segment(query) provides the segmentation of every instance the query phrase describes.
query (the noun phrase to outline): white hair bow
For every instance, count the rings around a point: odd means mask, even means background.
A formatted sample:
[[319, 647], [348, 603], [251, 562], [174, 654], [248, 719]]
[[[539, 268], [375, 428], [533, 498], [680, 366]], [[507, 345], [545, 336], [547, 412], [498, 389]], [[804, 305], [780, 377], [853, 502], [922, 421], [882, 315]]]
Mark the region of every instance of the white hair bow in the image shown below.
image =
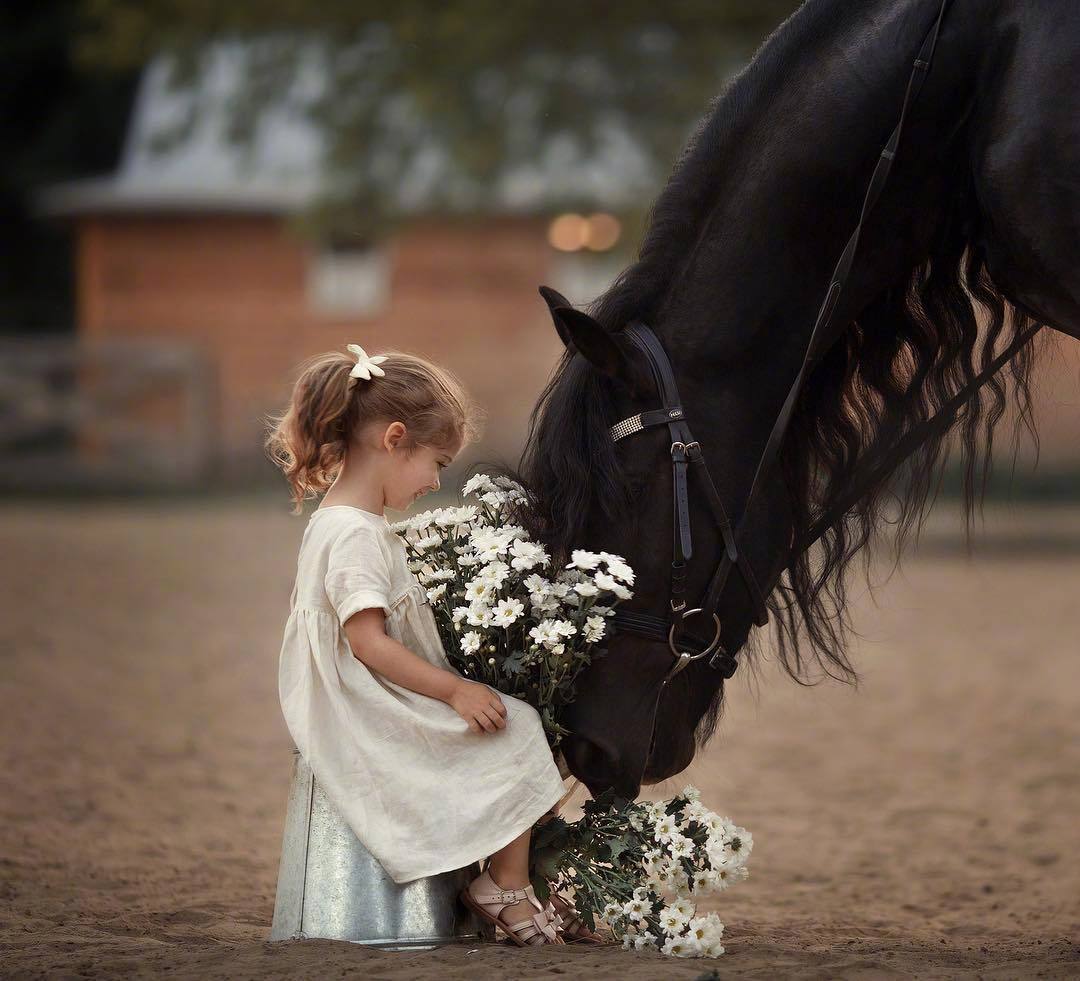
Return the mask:
[[350, 385], [355, 384], [355, 379], [361, 378], [369, 381], [373, 375], [384, 376], [386, 372], [377, 366], [388, 358], [383, 355], [369, 357], [361, 346], [357, 344], [348, 344], [347, 349], [357, 356], [357, 362], [350, 373]]

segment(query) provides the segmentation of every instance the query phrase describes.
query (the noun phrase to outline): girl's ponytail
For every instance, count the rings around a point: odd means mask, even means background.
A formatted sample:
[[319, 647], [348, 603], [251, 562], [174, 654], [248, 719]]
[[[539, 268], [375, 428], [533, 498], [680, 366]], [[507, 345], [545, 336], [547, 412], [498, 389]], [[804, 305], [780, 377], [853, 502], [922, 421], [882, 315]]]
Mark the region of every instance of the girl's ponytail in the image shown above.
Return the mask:
[[408, 430], [404, 446], [407, 452], [421, 444], [448, 447], [456, 441], [466, 443], [478, 439], [480, 412], [455, 376], [425, 359], [403, 352], [386, 352], [380, 364], [384, 374], [366, 380], [350, 378], [358, 359], [336, 351], [313, 356], [301, 364], [288, 409], [280, 416], [271, 416], [265, 450], [289, 482], [294, 503], [293, 513], [301, 513], [304, 500], [327, 491], [337, 475], [358, 426], [376, 420], [403, 422]]
[[348, 381], [354, 360], [336, 351], [312, 357], [303, 363], [288, 407], [283, 415], [271, 418], [272, 427], [265, 444], [269, 456], [282, 470], [291, 487], [295, 513], [301, 513], [303, 501], [311, 495], [325, 492], [332, 483], [344, 458], [355, 418], [356, 402]]

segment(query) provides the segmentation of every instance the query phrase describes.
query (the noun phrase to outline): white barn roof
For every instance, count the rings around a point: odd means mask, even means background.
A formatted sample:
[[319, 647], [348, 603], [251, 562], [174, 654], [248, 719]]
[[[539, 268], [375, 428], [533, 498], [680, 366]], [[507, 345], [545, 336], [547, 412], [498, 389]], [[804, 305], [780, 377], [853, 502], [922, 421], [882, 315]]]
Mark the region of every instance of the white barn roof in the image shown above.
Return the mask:
[[[193, 89], [172, 89], [169, 56], [159, 56], [146, 67], [141, 78], [119, 168], [114, 175], [51, 186], [40, 195], [41, 211], [64, 216], [92, 212], [173, 211], [293, 212], [313, 202], [326, 188], [323, 163], [325, 141], [319, 128], [307, 115], [304, 102], [324, 86], [327, 72], [315, 57], [304, 58], [287, 98], [261, 110], [250, 145], [237, 144], [227, 135], [231, 103], [236, 97], [250, 52], [243, 42], [215, 43]], [[390, 192], [399, 213], [418, 213], [435, 208], [464, 211], [538, 212], [577, 199], [609, 210], [640, 203], [641, 197], [655, 192], [657, 180], [646, 155], [623, 125], [606, 125], [600, 153], [584, 158], [571, 138], [546, 139], [529, 165], [505, 169], [490, 188], [477, 188], [456, 175], [445, 149], [427, 137], [401, 97], [383, 97], [391, 122], [416, 148], [404, 168], [396, 167]], [[191, 126], [177, 137], [177, 129], [190, 119]]]

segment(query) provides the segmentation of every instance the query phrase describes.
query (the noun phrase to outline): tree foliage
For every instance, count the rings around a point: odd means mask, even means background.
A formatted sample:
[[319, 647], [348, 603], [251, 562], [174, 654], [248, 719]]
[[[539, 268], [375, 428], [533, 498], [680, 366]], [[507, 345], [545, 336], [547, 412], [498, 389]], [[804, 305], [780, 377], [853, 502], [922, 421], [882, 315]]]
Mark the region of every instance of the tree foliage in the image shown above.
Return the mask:
[[232, 118], [231, 134], [239, 141], [249, 137], [265, 106], [294, 97], [313, 63], [325, 74], [326, 84], [305, 105], [326, 136], [326, 174], [337, 198], [368, 209], [387, 199], [385, 191], [422, 149], [438, 148], [462, 180], [444, 187], [447, 207], [461, 188], [483, 188], [500, 172], [536, 158], [558, 142], [569, 161], [593, 154], [616, 126], [632, 134], [658, 178], [667, 170], [691, 127], [730, 74], [796, 5], [798, 0], [674, 0], [667, 2], [580, 0], [458, 0], [440, 4], [425, 0], [326, 0], [318, 4], [288, 0], [225, 4], [204, 0], [85, 0], [89, 27], [80, 40], [80, 55], [90, 63], [115, 67], [141, 63], [160, 51], [176, 54], [176, 83], [189, 86], [199, 78], [210, 41], [243, 40], [250, 56]]

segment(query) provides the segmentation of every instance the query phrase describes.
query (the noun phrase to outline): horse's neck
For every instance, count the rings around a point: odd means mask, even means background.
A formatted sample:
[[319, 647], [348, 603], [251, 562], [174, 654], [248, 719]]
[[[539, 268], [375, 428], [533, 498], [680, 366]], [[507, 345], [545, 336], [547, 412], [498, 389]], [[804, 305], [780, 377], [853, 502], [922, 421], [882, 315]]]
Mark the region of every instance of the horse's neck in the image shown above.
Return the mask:
[[[740, 122], [726, 127], [730, 144], [718, 152], [723, 161], [711, 191], [708, 216], [674, 278], [658, 322], [676, 335], [672, 345], [684, 358], [722, 364], [764, 340], [802, 352], [837, 258], [857, 223], [870, 174], [898, 116], [915, 56], [940, 7], [940, 0], [898, 4], [890, 0], [854, 5], [837, 0], [808, 3], [771, 39], [748, 71], [765, 72], [754, 85], [761, 98], [739, 108]], [[952, 0], [927, 82], [906, 122], [898, 156], [886, 190], [865, 227], [855, 268], [837, 315], [849, 318], [912, 264], [934, 231], [935, 215], [947, 190], [954, 123], [963, 113], [976, 45], [966, 0]], [[825, 17], [831, 27], [814, 31], [800, 17]], [[769, 52], [769, 46], [787, 43], [789, 51]], [[801, 32], [810, 39], [801, 48], [796, 40]]]

